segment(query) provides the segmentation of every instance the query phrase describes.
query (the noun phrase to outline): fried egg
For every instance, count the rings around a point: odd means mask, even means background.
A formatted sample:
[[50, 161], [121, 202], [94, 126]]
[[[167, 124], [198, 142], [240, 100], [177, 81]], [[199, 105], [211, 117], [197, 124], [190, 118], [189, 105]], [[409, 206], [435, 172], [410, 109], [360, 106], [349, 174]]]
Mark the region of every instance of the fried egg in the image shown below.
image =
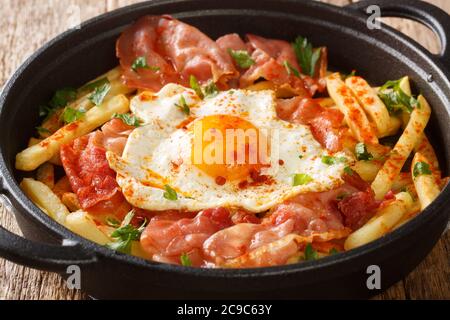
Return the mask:
[[215, 96], [200, 99], [193, 90], [174, 84], [168, 84], [158, 93], [143, 92], [132, 99], [130, 108], [143, 125], [134, 130], [129, 138], [122, 157], [109, 152], [107, 156], [111, 168], [117, 172], [117, 180], [125, 197], [133, 206], [152, 211], [175, 210], [198, 211], [215, 207], [242, 208], [251, 212], [264, 212], [290, 198], [301, 193], [326, 191], [337, 187], [343, 183], [342, 176], [344, 170], [354, 159], [342, 152], [332, 155], [336, 161], [326, 163], [322, 158], [330, 155], [314, 138], [308, 126], [286, 122], [277, 117], [275, 96], [273, 91], [259, 91], [233, 90], [221, 92]]

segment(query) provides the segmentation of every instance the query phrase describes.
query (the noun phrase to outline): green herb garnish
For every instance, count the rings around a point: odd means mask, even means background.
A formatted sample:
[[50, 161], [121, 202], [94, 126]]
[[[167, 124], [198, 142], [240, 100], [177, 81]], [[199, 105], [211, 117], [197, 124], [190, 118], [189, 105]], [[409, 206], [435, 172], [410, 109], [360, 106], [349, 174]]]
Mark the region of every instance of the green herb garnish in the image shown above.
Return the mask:
[[107, 77], [105, 77], [98, 80], [87, 84], [81, 88], [80, 87], [80, 91], [90, 91], [94, 90], [99, 87], [106, 85], [104, 84], [109, 84], [110, 82]]
[[228, 51], [229, 53], [235, 61], [238, 66], [243, 69], [247, 69], [249, 68], [256, 63], [251, 57], [249, 53], [247, 51], [243, 50], [235, 50], [229, 49]]
[[344, 168], [344, 173], [346, 173], [348, 175], [352, 176], [354, 173], [354, 171], [348, 166]]
[[188, 255], [185, 253], [181, 255], [180, 259], [182, 266], [189, 267], [193, 266], [192, 265], [192, 262]]
[[307, 38], [304, 38], [300, 36], [296, 38], [294, 43], [292, 44], [298, 61], [301, 68], [302, 73], [309, 76], [314, 77], [317, 63], [319, 61], [321, 54], [321, 48], [313, 49], [312, 44], [308, 42]]
[[339, 252], [336, 248], [332, 248], [329, 252], [329, 255], [334, 255], [339, 253]]
[[285, 62], [284, 60], [284, 65], [288, 73], [288, 75], [292, 75], [291, 74], [295, 75], [295, 76], [300, 78], [301, 76], [300, 72], [294, 67], [286, 60]]
[[114, 242], [107, 244], [107, 247], [116, 251], [127, 254], [131, 254], [132, 241], [139, 241], [142, 233], [144, 231], [147, 221], [146, 221], [138, 228], [137, 228], [130, 224], [135, 214], [132, 210], [125, 218], [119, 228], [118, 228], [111, 234], [111, 238], [113, 238], [116, 240]]
[[400, 87], [401, 79], [386, 82], [379, 90], [379, 96], [382, 100], [386, 106], [388, 110], [391, 115], [397, 115], [399, 112], [404, 111], [410, 113], [416, 108], [420, 108], [420, 104], [418, 100], [412, 96], [408, 96]]
[[139, 121], [135, 116], [128, 113], [126, 114], [114, 114], [113, 117], [121, 120], [126, 124], [130, 126], [138, 127], [140, 126], [140, 122]]
[[60, 118], [65, 124], [69, 124], [74, 122], [80, 119], [84, 116], [86, 112], [83, 110], [77, 110], [70, 107], [66, 107], [64, 111], [61, 115], [61, 118]]
[[76, 100], [77, 96], [77, 91], [73, 88], [68, 87], [56, 91], [50, 101], [47, 105], [41, 105], [39, 108], [39, 117], [47, 119], [55, 113], [57, 109], [60, 109], [65, 107], [72, 101]]
[[171, 201], [175, 201], [178, 200], [178, 196], [176, 191], [168, 185], [166, 185], [165, 188], [165, 193], [163, 194], [164, 198]]
[[310, 243], [306, 245], [305, 250], [305, 260], [308, 261], [316, 260], [318, 259], [318, 255], [317, 251], [314, 250], [311, 243]]
[[413, 173], [414, 177], [418, 177], [420, 175], [431, 175], [432, 173], [431, 169], [429, 164], [425, 162], [417, 162], [414, 167], [413, 169]]
[[155, 71], [155, 72], [160, 71], [160, 67], [153, 66], [149, 66], [147, 63], [147, 59], [145, 56], [141, 56], [141, 57], [136, 58], [131, 67], [131, 69], [135, 72], [137, 72], [139, 68], [140, 69], [145, 69]]
[[337, 163], [343, 163], [347, 162], [347, 158], [343, 157], [338, 157], [338, 158], [330, 156], [322, 156], [322, 163], [329, 165], [333, 165]]
[[179, 103], [176, 106], [184, 113], [189, 116], [190, 114], [190, 108], [187, 103], [185, 98], [183, 97], [185, 96], [181, 96], [180, 99]]
[[103, 102], [106, 96], [109, 92], [111, 89], [111, 85], [109, 82], [104, 84], [99, 87], [96, 87], [94, 91], [90, 97], [89, 96], [89, 100], [97, 106], [101, 105]]
[[373, 155], [369, 152], [368, 153], [367, 146], [363, 143], [357, 143], [355, 147], [355, 152], [357, 160], [370, 161], [374, 159]]
[[308, 184], [313, 181], [312, 177], [306, 174], [295, 174], [293, 178], [293, 186], [297, 186], [304, 185]]
[[209, 84], [204, 87], [204, 93], [205, 97], [212, 97], [216, 96], [219, 92], [219, 90], [216, 85], [212, 80]]
[[42, 127], [36, 127], [36, 131], [37, 130], [39, 134], [44, 135], [51, 134], [51, 131], [46, 128]]
[[197, 79], [194, 75], [191, 75], [190, 78], [190, 87], [195, 91], [197, 95], [200, 99], [204, 99], [204, 94], [202, 88], [199, 83]]

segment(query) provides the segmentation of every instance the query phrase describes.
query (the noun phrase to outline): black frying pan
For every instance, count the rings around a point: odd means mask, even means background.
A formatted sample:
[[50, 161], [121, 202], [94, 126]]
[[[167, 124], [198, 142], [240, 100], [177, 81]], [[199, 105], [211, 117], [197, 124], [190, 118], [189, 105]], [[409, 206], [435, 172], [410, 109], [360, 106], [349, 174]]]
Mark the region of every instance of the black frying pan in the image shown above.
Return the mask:
[[[363, 298], [381, 292], [367, 289], [367, 266], [378, 265], [381, 269], [381, 285], [384, 290], [406, 275], [427, 255], [445, 229], [448, 222], [450, 187], [446, 187], [438, 199], [413, 221], [381, 239], [355, 250], [317, 261], [279, 267], [244, 270], [215, 270], [187, 268], [150, 262], [133, 257], [118, 254], [75, 235], [45, 215], [21, 191], [17, 183], [24, 175], [14, 169], [15, 154], [24, 148], [38, 121], [37, 106], [48, 100], [54, 90], [63, 86], [78, 86], [117, 65], [114, 48], [116, 40], [123, 28], [145, 14], [170, 14], [201, 29], [214, 38], [230, 32], [259, 34], [263, 36], [290, 40], [299, 34], [307, 36], [317, 45], [326, 45], [330, 51], [330, 59], [333, 67], [345, 71], [355, 69], [373, 84], [382, 84], [387, 80], [409, 75], [418, 90], [426, 96], [433, 108], [433, 114], [428, 133], [439, 155], [443, 171], [447, 176], [450, 163], [450, 83], [448, 79], [450, 66], [450, 17], [440, 9], [422, 2], [407, 0], [392, 1], [388, 0], [364, 1], [346, 8], [340, 8], [312, 1], [278, 0], [236, 0], [218, 1], [196, 0], [177, 0], [142, 3], [103, 15], [83, 24], [80, 30], [72, 30], [62, 34], [28, 59], [7, 84], [0, 99], [0, 169], [2, 180], [0, 192], [14, 210], [25, 238], [14, 235], [0, 227], [0, 255], [12, 261], [31, 267], [65, 274], [67, 266], [75, 264], [82, 268], [82, 290], [97, 298], [346, 298], [350, 297]], [[384, 16], [400, 16], [417, 20], [431, 27], [440, 37], [443, 47], [441, 55], [432, 55], [415, 42], [386, 26], [381, 30], [367, 30], [365, 8], [372, 3], [379, 4]]]

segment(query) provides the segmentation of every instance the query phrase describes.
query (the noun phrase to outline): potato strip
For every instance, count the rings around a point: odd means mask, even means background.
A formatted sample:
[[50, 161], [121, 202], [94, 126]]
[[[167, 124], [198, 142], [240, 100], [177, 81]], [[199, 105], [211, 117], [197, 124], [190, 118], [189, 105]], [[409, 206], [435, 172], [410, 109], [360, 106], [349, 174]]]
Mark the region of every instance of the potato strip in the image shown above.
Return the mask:
[[113, 115], [117, 113], [121, 114], [129, 112], [129, 100], [123, 95], [119, 95], [98, 106], [93, 108], [86, 113], [82, 119], [65, 126], [48, 138], [38, 144], [28, 148], [17, 155], [16, 160], [16, 169], [24, 171], [32, 171], [50, 159], [59, 152], [61, 145], [70, 143], [77, 138], [87, 134], [91, 132], [98, 127], [110, 120]]

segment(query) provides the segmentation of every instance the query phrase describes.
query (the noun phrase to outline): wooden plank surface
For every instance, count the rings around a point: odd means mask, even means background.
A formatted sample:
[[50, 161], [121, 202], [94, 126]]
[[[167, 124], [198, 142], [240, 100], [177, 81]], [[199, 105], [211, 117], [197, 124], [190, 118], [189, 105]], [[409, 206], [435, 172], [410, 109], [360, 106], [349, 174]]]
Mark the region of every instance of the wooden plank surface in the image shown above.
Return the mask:
[[[0, 88], [23, 60], [50, 39], [77, 23], [79, 19], [83, 21], [102, 13], [127, 5], [138, 2], [134, 0], [0, 0], [0, 29], [2, 33], [0, 40]], [[450, 242], [450, 232], [446, 232], [427, 258], [406, 278], [375, 299], [450, 299], [450, 269], [449, 264]], [[68, 290], [59, 276], [51, 273], [42, 272], [19, 266], [4, 260], [0, 258], [0, 299], [87, 299], [86, 295], [78, 291]], [[434, 53], [439, 52], [440, 45], [433, 33], [427, 28], [417, 23], [408, 20], [388, 18], [386, 22], [410, 36]], [[12, 214], [0, 205], [0, 224], [15, 232], [20, 233]], [[450, 13], [450, 0], [425, 0], [437, 5]], [[338, 5], [344, 5], [357, 1], [347, 0], [323, 0]]]

